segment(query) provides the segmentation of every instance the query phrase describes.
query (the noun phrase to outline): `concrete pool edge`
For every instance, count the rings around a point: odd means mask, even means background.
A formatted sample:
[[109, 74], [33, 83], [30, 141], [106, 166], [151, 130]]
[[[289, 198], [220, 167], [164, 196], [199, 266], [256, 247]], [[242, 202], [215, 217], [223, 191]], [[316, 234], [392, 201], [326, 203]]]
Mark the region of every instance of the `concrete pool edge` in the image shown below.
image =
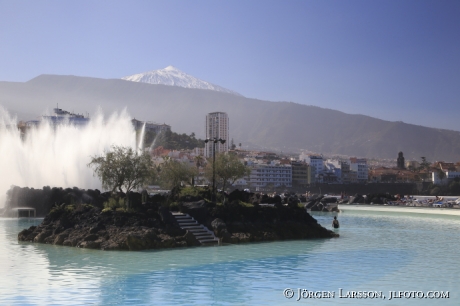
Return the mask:
[[390, 212], [394, 212], [413, 213], [422, 214], [443, 215], [460, 216], [460, 209], [444, 208], [419, 207], [397, 206], [372, 205], [361, 205], [343, 204], [339, 204], [338, 207], [339, 211], [369, 211]]

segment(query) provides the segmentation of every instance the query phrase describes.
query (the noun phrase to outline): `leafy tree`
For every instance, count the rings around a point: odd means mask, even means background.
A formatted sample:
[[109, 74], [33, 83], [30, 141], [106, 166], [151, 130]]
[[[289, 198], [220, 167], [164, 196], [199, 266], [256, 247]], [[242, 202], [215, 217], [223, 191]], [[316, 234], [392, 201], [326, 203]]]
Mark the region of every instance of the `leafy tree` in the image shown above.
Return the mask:
[[93, 167], [95, 176], [99, 177], [102, 183], [102, 187], [113, 192], [118, 189], [118, 191], [127, 193], [132, 190], [142, 186], [150, 179], [154, 172], [153, 163], [149, 155], [145, 153], [140, 154], [130, 147], [116, 146], [112, 146], [111, 150], [100, 156], [92, 156], [88, 167]]
[[185, 182], [190, 182], [192, 178], [196, 175], [197, 170], [189, 165], [189, 164], [174, 160], [168, 157], [164, 161], [160, 166], [159, 175], [160, 185], [161, 185], [167, 188], [172, 188], [180, 186], [182, 182], [187, 181]]
[[[222, 153], [216, 155], [215, 166], [216, 182], [225, 190], [227, 183], [233, 184], [237, 179], [250, 175], [250, 168], [246, 166], [239, 160], [237, 156], [233, 154], [228, 154]], [[205, 169], [205, 174], [207, 178], [211, 181], [213, 176], [213, 164], [211, 159], [208, 163]]]

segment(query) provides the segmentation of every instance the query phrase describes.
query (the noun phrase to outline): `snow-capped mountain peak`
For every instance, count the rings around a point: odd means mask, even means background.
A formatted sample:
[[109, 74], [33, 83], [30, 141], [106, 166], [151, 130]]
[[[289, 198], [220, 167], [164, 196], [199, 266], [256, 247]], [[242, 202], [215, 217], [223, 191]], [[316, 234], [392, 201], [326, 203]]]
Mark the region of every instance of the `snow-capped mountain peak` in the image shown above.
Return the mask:
[[241, 96], [240, 94], [228, 89], [222, 87], [199, 79], [187, 74], [184, 72], [172, 66], [169, 66], [165, 68], [142, 73], [124, 77], [121, 79], [136, 82], [140, 82], [152, 84], [159, 84], [166, 85], [183, 87], [188, 88], [194, 88], [218, 91], [232, 94]]

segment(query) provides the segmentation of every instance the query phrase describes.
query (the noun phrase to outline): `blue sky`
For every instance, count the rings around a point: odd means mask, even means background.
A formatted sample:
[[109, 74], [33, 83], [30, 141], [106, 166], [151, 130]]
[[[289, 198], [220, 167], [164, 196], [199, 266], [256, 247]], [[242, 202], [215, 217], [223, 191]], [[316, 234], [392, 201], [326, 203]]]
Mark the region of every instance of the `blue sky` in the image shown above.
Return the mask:
[[77, 75], [104, 78], [117, 78], [172, 65], [191, 75], [238, 92], [247, 97], [273, 101], [288, 101], [338, 110], [348, 113], [366, 115], [392, 121], [399, 121], [460, 131], [460, 1], [344, 1], [267, 1], [214, 1], [185, 0], [143, 1], [22, 1], [0, 0], [0, 81], [27, 81], [41, 74]]

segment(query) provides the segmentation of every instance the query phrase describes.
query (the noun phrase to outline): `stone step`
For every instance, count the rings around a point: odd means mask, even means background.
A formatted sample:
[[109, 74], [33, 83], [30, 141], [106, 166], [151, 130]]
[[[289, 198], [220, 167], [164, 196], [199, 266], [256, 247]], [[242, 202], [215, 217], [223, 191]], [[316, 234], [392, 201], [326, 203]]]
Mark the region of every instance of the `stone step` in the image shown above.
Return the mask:
[[191, 231], [196, 234], [203, 233], [209, 233], [209, 231], [207, 229], [200, 225], [201, 226], [198, 226], [194, 228], [188, 229]]
[[200, 225], [199, 223], [195, 222], [178, 222], [180, 226], [187, 226], [196, 225]]
[[201, 237], [208, 236], [212, 236], [210, 237], [215, 238], [214, 233], [210, 232], [206, 232], [201, 233], [196, 233], [193, 235]]
[[181, 222], [195, 222], [197, 221], [191, 218], [176, 218], [176, 221]]
[[194, 229], [187, 229], [195, 235], [203, 233], [208, 233], [208, 231], [207, 231], [202, 228], [198, 228]]
[[212, 238], [214, 239], [198, 239], [200, 243], [218, 243], [218, 239], [216, 238], [217, 239]]
[[183, 229], [190, 231], [200, 243], [202, 245], [214, 245], [218, 244], [219, 240], [215, 237], [214, 233], [208, 230], [204, 225], [200, 224], [193, 218], [187, 214], [176, 212], [171, 213], [176, 220], [179, 226]]
[[196, 238], [197, 237], [208, 237], [210, 236], [214, 238], [214, 235], [213, 234], [208, 232], [209, 233], [204, 233], [196, 234], [196, 233], [194, 234]]
[[201, 241], [199, 242], [203, 245], [218, 245], [219, 241], [217, 240], [208, 240], [206, 241]]
[[197, 240], [201, 242], [207, 240], [214, 240], [214, 237], [212, 235], [208, 235], [206, 236], [200, 236], [196, 237]]
[[186, 229], [201, 229], [203, 228], [199, 225], [190, 225], [188, 226], [181, 226], [181, 228]]

